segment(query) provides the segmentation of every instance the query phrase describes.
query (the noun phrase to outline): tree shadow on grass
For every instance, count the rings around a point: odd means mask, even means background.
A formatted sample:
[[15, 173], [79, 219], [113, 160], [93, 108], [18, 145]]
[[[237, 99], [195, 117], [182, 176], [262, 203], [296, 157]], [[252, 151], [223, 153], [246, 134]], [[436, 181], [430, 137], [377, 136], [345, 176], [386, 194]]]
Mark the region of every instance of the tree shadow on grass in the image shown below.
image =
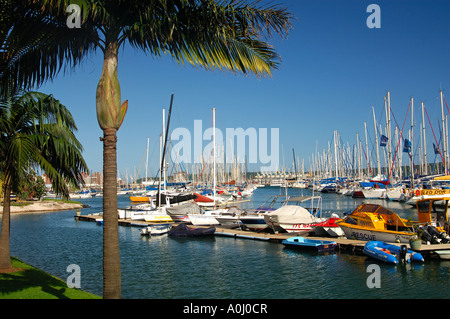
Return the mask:
[[30, 268], [32, 269], [25, 269], [9, 273], [4, 273], [0, 274], [0, 297], [16, 293], [24, 292], [23, 298], [46, 298], [69, 299], [65, 294], [67, 287], [65, 283], [58, 279], [42, 271]]

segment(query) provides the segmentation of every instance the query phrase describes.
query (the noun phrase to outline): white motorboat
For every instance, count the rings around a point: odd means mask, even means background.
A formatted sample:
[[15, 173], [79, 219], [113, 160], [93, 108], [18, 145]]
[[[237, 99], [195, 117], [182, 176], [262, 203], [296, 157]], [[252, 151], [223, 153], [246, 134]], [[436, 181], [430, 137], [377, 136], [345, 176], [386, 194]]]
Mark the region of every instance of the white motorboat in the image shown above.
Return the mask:
[[191, 213], [187, 214], [191, 223], [194, 225], [199, 226], [215, 225], [219, 225], [220, 224], [215, 217], [214, 214], [209, 211], [206, 211], [202, 213]]
[[240, 222], [247, 228], [254, 231], [260, 231], [268, 227], [264, 219], [264, 215], [268, 213], [277, 210], [273, 207], [280, 197], [285, 196], [281, 195], [276, 195], [268, 200], [255, 210], [253, 211], [247, 211], [242, 213], [239, 217]]
[[362, 189], [362, 192], [365, 198], [368, 199], [384, 199], [386, 196], [386, 190], [382, 188], [369, 188], [367, 189]]
[[166, 210], [167, 214], [172, 217], [172, 219], [176, 222], [181, 222], [190, 223], [189, 214], [198, 214], [203, 212], [203, 209], [201, 208], [196, 204], [192, 202], [187, 202], [185, 203], [171, 207], [167, 207]]
[[129, 209], [118, 209], [119, 217], [121, 219], [142, 220], [148, 222], [159, 223], [163, 222], [167, 223], [169, 222], [173, 222], [173, 219], [166, 213], [164, 209], [145, 210]]
[[404, 188], [401, 186], [396, 186], [398, 187], [388, 188], [386, 190], [386, 196], [389, 200], [394, 201], [399, 201], [399, 200], [401, 196], [404, 192]]
[[[314, 225], [323, 221], [323, 218], [318, 217], [320, 213], [321, 197], [319, 196], [299, 196], [297, 197], [292, 197], [285, 201], [285, 205], [281, 207], [273, 212], [264, 215], [264, 219], [266, 223], [270, 227], [276, 232], [282, 231], [291, 232], [311, 231]], [[287, 202], [296, 202], [298, 205], [288, 205]]]
[[212, 212], [214, 214], [215, 218], [221, 225], [228, 226], [235, 226], [242, 225], [240, 218], [241, 214], [245, 211], [239, 209], [236, 207], [233, 207], [229, 208], [219, 209]]
[[140, 234], [143, 236], [147, 236], [162, 235], [167, 233], [172, 229], [172, 225], [170, 224], [161, 224], [157, 225], [152, 225], [145, 227], [141, 229]]

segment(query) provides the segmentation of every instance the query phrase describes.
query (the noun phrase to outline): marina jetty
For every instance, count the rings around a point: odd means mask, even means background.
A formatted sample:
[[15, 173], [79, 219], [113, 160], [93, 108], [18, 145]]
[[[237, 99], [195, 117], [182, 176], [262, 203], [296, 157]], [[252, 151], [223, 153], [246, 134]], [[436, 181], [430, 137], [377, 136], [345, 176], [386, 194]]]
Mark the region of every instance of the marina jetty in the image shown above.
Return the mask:
[[[261, 231], [244, 230], [238, 227], [238, 228], [221, 227], [220, 225], [216, 225], [216, 230], [214, 234], [216, 236], [232, 237], [238, 239], [245, 239], [280, 243], [289, 238], [299, 236], [308, 237], [309, 239], [329, 241], [331, 237], [321, 237], [313, 236], [308, 232], [281, 232], [277, 233]], [[332, 240], [337, 243], [337, 250], [349, 252], [357, 254], [363, 254], [364, 247], [367, 242], [363, 240], [349, 239], [342, 237], [333, 237]], [[450, 250], [450, 244], [432, 244], [430, 245], [423, 245], [419, 248], [412, 249], [420, 253], [427, 259], [440, 257], [436, 252]], [[159, 223], [150, 223], [145, 221], [125, 219], [119, 219], [118, 223], [120, 226], [131, 227], [139, 227], [141, 228], [153, 225], [157, 225]], [[86, 215], [76, 214], [75, 219], [79, 221], [84, 221], [101, 223], [103, 219], [101, 214], [92, 214]], [[197, 228], [210, 226], [194, 226]], [[403, 245], [399, 243], [391, 243], [395, 245]], [[406, 244], [409, 249], [411, 249], [410, 245]], [[179, 223], [173, 223], [174, 226]]]

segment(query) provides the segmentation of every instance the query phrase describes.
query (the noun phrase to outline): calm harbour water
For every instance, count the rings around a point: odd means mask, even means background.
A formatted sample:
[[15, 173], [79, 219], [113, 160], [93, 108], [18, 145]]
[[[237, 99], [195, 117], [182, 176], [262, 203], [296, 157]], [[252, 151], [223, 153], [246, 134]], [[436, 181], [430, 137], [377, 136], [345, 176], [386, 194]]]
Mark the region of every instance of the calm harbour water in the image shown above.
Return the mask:
[[[140, 236], [138, 227], [119, 227], [122, 277], [122, 297], [132, 299], [239, 299], [370, 298], [450, 298], [450, 261], [430, 260], [422, 264], [392, 266], [375, 261], [363, 256], [345, 252], [326, 255], [319, 255], [291, 250], [278, 243], [223, 237], [196, 239], [174, 239], [167, 236], [145, 238]], [[91, 222], [75, 221], [73, 211], [13, 215], [11, 222], [11, 254], [28, 263], [64, 280], [68, 278], [67, 265], [76, 264], [81, 268], [81, 289], [97, 294], [102, 296], [102, 227]], [[364, 200], [333, 194], [323, 194], [323, 210], [342, 212], [351, 211]], [[251, 202], [243, 204], [248, 207], [257, 207], [271, 196], [280, 193], [280, 188], [267, 187], [256, 190]], [[379, 264], [381, 271], [381, 288], [369, 288], [367, 284], [368, 277], [373, 274], [366, 269], [371, 264]], [[79, 200], [92, 207], [81, 210], [83, 215], [102, 211], [102, 198]], [[401, 204], [378, 201], [406, 218], [415, 211]], [[128, 196], [119, 196], [119, 207], [127, 207], [130, 203]], [[310, 194], [308, 190], [288, 189], [289, 195]]]

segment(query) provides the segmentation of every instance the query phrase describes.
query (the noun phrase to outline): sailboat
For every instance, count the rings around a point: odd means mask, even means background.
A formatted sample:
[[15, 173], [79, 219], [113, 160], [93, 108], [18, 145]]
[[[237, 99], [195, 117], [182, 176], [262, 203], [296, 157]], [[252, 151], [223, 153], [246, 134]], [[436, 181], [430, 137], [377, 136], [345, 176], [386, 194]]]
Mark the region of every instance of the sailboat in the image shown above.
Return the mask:
[[[194, 225], [217, 225], [220, 223], [215, 218], [211, 211], [202, 211], [198, 213], [188, 213], [187, 215], [190, 221]], [[215, 173], [216, 165], [215, 166], [216, 161], [215, 136], [215, 108], [212, 109], [213, 115], [213, 171], [213, 198], [212, 207], [215, 207], [216, 201], [216, 171]]]
[[[170, 117], [172, 108], [173, 100], [174, 95], [172, 93], [170, 104], [167, 126], [167, 129], [165, 125], [165, 111], [163, 108], [163, 133], [160, 137], [160, 167], [158, 192], [155, 197], [157, 206], [153, 204], [153, 200], [149, 200], [149, 205], [144, 208], [136, 210], [132, 209], [126, 209], [118, 210], [119, 214], [130, 215], [131, 219], [138, 220], [145, 220], [146, 222], [159, 223], [163, 222], [165, 223], [169, 222], [173, 222], [173, 219], [168, 215], [166, 211], [166, 207], [170, 207], [170, 201], [168, 196], [163, 196], [161, 193], [161, 173], [164, 169], [164, 188], [166, 187], [165, 178], [165, 164], [164, 166], [167, 141], [167, 135], [166, 133], [169, 129]], [[165, 206], [161, 206], [162, 199], [165, 199]], [[164, 138], [164, 146], [162, 143], [162, 138]], [[162, 147], [164, 151], [161, 151]]]
[[264, 219], [264, 214], [275, 211], [274, 205], [280, 197], [285, 195], [277, 195], [268, 200], [256, 209], [252, 211], [247, 211], [240, 214], [239, 219], [242, 224], [247, 228], [254, 231], [259, 231], [264, 229], [268, 227]]

